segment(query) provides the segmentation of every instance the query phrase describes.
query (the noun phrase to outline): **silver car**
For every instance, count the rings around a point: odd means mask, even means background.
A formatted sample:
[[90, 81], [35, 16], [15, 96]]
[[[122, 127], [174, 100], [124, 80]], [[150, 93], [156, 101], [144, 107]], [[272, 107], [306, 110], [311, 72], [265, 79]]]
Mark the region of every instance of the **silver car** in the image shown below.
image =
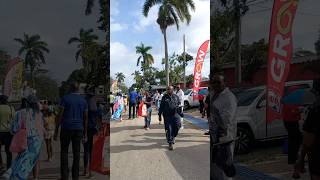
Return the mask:
[[[238, 107], [236, 116], [237, 124], [237, 131], [238, 139], [236, 145], [236, 151], [238, 154], [242, 154], [250, 152], [255, 141], [266, 141], [268, 140], [285, 138], [287, 135], [283, 122], [280, 118], [269, 123], [266, 122], [266, 86], [261, 86], [259, 87], [251, 88], [236, 92], [235, 94], [238, 100]], [[298, 86], [303, 89], [312, 89], [312, 81], [293, 81], [286, 83], [286, 88], [293, 86]]]

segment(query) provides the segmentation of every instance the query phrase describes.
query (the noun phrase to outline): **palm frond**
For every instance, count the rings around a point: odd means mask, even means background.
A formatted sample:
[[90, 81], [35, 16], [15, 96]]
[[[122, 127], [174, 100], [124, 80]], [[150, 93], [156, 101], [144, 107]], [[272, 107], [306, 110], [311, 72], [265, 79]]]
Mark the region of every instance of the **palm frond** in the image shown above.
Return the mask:
[[163, 0], [146, 0], [143, 6], [143, 14], [146, 18], [147, 17], [150, 10], [154, 5], [158, 4], [163, 2]]
[[94, 5], [95, 0], [87, 0], [86, 10], [85, 11], [85, 15], [90, 15], [92, 13], [92, 9]]
[[143, 57], [141, 55], [137, 60], [137, 66], [139, 66], [141, 58]]
[[77, 62], [81, 53], [81, 50], [79, 50], [76, 52], [75, 59], [76, 57], [76, 62]]
[[80, 42], [80, 39], [76, 37], [73, 37], [69, 39], [68, 44], [70, 44], [74, 42]]

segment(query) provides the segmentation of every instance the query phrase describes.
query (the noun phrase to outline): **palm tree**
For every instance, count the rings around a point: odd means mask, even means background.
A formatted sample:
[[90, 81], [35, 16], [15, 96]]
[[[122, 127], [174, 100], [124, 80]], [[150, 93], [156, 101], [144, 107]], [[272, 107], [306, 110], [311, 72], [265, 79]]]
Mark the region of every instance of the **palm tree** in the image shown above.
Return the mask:
[[137, 60], [137, 65], [138, 67], [141, 62], [141, 69], [143, 72], [144, 73], [147, 68], [152, 64], [154, 63], [154, 59], [152, 55], [147, 52], [153, 48], [150, 46], [144, 46], [144, 45], [142, 42], [140, 46], [136, 46], [136, 53], [141, 55], [139, 57]]
[[180, 21], [183, 22], [186, 20], [187, 24], [189, 24], [191, 20], [191, 14], [190, 16], [189, 6], [193, 11], [195, 10], [195, 6], [193, 0], [146, 0], [143, 7], [143, 13], [145, 17], [147, 17], [150, 10], [153, 6], [159, 4], [160, 6], [159, 8], [157, 22], [159, 25], [164, 38], [165, 50], [165, 56], [166, 82], [168, 86], [170, 81], [169, 76], [168, 53], [167, 40], [167, 36], [166, 31], [168, 27], [172, 25], [176, 25], [178, 31], [179, 29], [179, 25]]
[[117, 80], [119, 84], [123, 82], [124, 82], [125, 76], [122, 72], [119, 72], [115, 74]]
[[79, 37], [73, 37], [69, 39], [68, 44], [77, 43], [78, 43], [78, 50], [75, 56], [77, 62], [79, 58], [81, 55], [83, 67], [87, 70], [88, 70], [90, 64], [89, 63], [90, 60], [87, 54], [91, 52], [88, 50], [93, 48], [91, 47], [96, 45], [95, 39], [96, 41], [98, 38], [98, 36], [94, 34], [91, 33], [93, 33], [93, 29], [85, 30], [81, 28], [80, 30]]
[[45, 64], [45, 59], [44, 52], [48, 53], [51, 51], [49, 51], [47, 43], [43, 41], [41, 41], [41, 37], [39, 35], [35, 35], [29, 36], [28, 34], [24, 34], [24, 35], [23, 39], [17, 38], [13, 39], [16, 41], [22, 46], [19, 50], [18, 54], [21, 55], [25, 52], [25, 67], [30, 69], [30, 75], [32, 83], [32, 86], [35, 87], [34, 77], [34, 73], [36, 69], [37, 69], [43, 64]]
[[95, 0], [87, 0], [86, 9], [85, 11], [85, 15], [90, 15], [92, 12], [92, 8], [93, 8], [95, 4]]

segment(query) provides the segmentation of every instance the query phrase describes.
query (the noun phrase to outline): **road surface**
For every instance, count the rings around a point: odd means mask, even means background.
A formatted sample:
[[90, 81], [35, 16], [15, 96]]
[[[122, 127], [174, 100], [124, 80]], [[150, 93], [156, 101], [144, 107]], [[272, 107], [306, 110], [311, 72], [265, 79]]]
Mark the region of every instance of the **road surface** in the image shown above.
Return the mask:
[[111, 145], [110, 149], [111, 153], [111, 179], [122, 180], [178, 180], [184, 179], [189, 180], [209, 180], [209, 150], [208, 137], [203, 136], [203, 131], [195, 128], [190, 124], [185, 124], [185, 129], [181, 130], [176, 140], [173, 151], [168, 151], [168, 145], [165, 140], [164, 125], [159, 125], [157, 117], [155, 115], [152, 117], [151, 130], [143, 130], [144, 122], [143, 118], [132, 120], [125, 120], [122, 122], [111, 122]]

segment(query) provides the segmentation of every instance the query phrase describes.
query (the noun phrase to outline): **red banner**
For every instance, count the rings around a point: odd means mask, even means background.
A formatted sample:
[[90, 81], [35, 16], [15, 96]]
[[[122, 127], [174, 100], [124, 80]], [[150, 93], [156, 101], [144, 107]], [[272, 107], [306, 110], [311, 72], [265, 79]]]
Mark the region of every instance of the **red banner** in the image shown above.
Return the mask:
[[193, 93], [193, 98], [195, 98], [199, 91], [200, 85], [202, 78], [202, 68], [204, 60], [205, 57], [208, 49], [209, 44], [209, 40], [207, 40], [201, 45], [198, 51], [195, 64], [194, 73]]
[[269, 51], [267, 79], [267, 104], [266, 115], [267, 123], [277, 119], [281, 119], [281, 99], [283, 94], [285, 83], [287, 79], [289, 72], [292, 56], [292, 49], [293, 45], [292, 38], [292, 28], [295, 15], [298, 3], [298, 0], [275, 0], [273, 6], [272, 16], [270, 29], [269, 42]]

